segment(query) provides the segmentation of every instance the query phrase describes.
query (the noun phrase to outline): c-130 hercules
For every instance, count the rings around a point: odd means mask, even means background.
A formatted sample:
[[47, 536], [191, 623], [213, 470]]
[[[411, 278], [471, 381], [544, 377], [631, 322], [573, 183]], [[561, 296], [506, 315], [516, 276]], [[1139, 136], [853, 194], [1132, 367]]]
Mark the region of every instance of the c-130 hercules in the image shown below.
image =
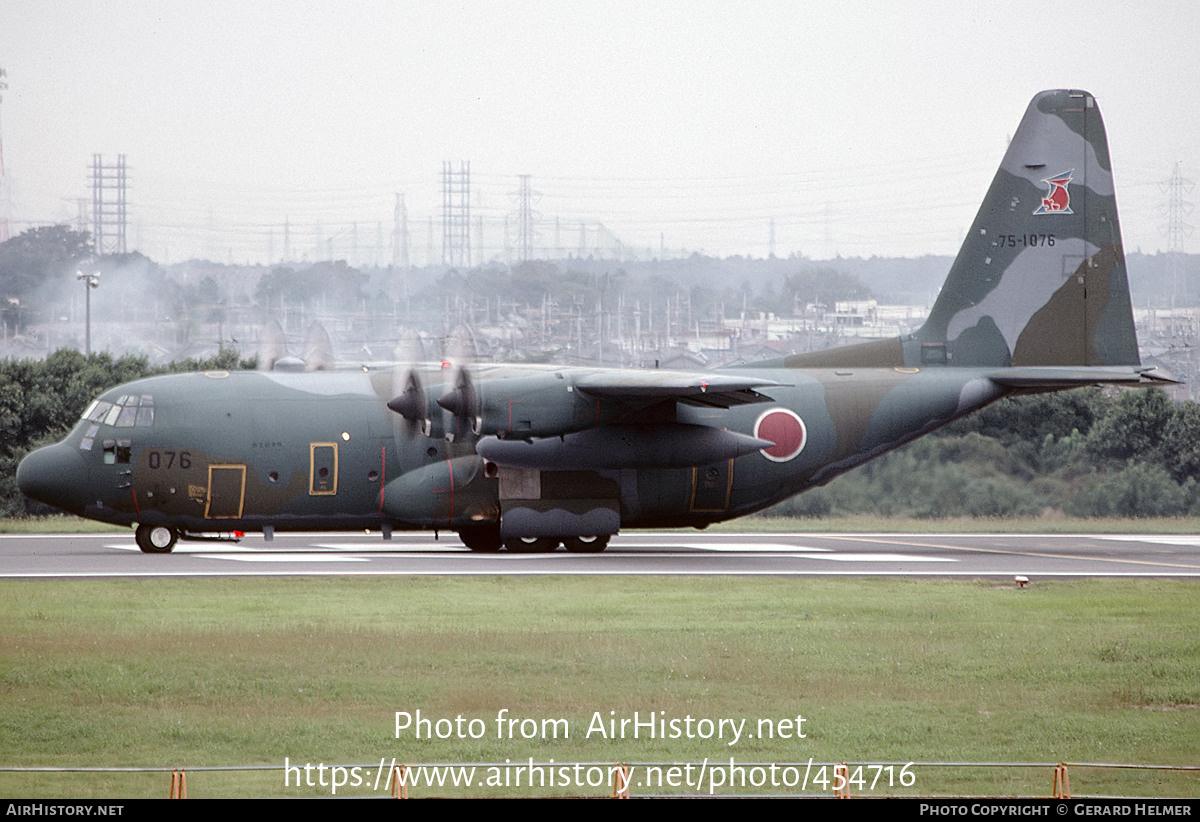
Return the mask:
[[620, 528], [704, 526], [757, 511], [815, 486], [1002, 397], [1100, 384], [1144, 385], [1162, 381], [1140, 366], [1107, 141], [1095, 98], [1082, 90], [1040, 92], [1031, 102], [925, 324], [910, 336], [853, 345], [708, 373], [495, 365], [298, 373], [214, 372], [143, 379], [104, 392], [62, 442], [34, 451], [18, 466], [17, 483], [26, 495], [82, 517], [137, 527], [136, 542], [146, 553], [169, 553], [178, 538], [237, 531], [344, 530], [453, 530], [475, 551], [601, 551]]

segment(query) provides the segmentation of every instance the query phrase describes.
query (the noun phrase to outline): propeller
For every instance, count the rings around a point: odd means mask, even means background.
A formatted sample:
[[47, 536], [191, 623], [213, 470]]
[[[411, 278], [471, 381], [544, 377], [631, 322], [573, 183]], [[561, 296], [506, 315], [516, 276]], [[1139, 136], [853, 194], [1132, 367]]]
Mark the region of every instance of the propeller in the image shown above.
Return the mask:
[[261, 336], [259, 341], [257, 357], [258, 361], [258, 371], [272, 371], [279, 361], [287, 358], [286, 340], [282, 328], [276, 319], [272, 318], [263, 327]]
[[327, 331], [321, 323], [313, 321], [308, 330], [305, 346], [305, 353], [303, 359], [305, 372], [333, 370], [334, 366], [334, 359], [331, 339]]
[[401, 336], [395, 348], [394, 357], [397, 363], [392, 372], [392, 399], [386, 403], [388, 408], [404, 418], [410, 435], [420, 434], [427, 437], [432, 433], [432, 424], [428, 401], [418, 365], [426, 360], [424, 345], [418, 332], [408, 328]]
[[461, 439], [469, 432], [476, 436], [480, 433], [481, 426], [480, 405], [479, 397], [468, 369], [464, 366], [459, 366], [456, 372], [454, 388], [436, 401], [438, 405], [453, 415], [454, 423], [448, 433], [450, 440]]
[[482, 425], [479, 393], [471, 376], [469, 366], [478, 357], [478, 348], [472, 331], [467, 325], [460, 325], [450, 334], [446, 345], [449, 362], [457, 365], [452, 389], [437, 399], [437, 405], [449, 412], [453, 417], [453, 423], [447, 427], [447, 438], [451, 441], [464, 439], [470, 436], [478, 437]]
[[393, 368], [390, 393], [391, 399], [386, 402], [387, 407], [406, 421], [410, 435], [437, 436], [444, 430], [446, 439], [452, 442], [473, 439], [481, 432], [481, 402], [469, 368], [477, 350], [474, 338], [469, 328], [460, 325], [448, 338], [444, 347], [447, 358], [440, 363], [443, 373], [454, 367], [452, 387], [436, 400], [436, 405], [451, 415], [452, 420], [444, 420], [441, 414], [431, 407], [423, 373], [418, 364], [426, 359], [423, 342], [415, 331], [405, 332], [395, 350], [397, 365]]
[[327, 331], [319, 322], [312, 322], [307, 333], [304, 358], [289, 355], [284, 331], [278, 321], [273, 318], [264, 326], [258, 349], [258, 369], [262, 371], [280, 371], [291, 372], [332, 370], [334, 366], [331, 340]]

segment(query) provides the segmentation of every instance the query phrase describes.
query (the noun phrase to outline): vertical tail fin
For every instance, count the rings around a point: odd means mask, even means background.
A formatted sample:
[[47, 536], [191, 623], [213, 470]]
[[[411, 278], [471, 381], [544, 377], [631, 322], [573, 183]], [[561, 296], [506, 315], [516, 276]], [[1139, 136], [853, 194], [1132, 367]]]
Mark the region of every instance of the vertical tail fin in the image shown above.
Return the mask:
[[957, 366], [1053, 366], [1138, 365], [1139, 359], [1105, 129], [1093, 95], [1083, 91], [1056, 90], [1039, 93], [1030, 103], [926, 323], [904, 346], [904, 359], [911, 364], [941, 362]]

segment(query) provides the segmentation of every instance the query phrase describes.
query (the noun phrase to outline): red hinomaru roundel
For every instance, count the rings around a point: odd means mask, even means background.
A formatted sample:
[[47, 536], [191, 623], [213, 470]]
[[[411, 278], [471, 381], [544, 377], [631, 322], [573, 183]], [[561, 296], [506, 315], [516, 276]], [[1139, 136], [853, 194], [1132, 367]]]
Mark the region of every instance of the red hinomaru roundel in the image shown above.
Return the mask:
[[783, 462], [793, 459], [803, 450], [807, 440], [806, 426], [801, 418], [792, 411], [781, 408], [774, 408], [763, 413], [756, 421], [753, 434], [757, 438], [771, 441], [776, 444], [769, 448], [761, 449], [761, 453], [769, 460]]

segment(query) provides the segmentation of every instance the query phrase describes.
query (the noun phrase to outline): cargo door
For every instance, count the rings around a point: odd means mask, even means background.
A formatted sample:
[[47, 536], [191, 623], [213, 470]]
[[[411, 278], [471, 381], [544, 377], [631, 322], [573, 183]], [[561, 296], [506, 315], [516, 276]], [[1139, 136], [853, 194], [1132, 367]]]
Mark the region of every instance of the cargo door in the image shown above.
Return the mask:
[[723, 512], [728, 509], [732, 482], [733, 460], [692, 468], [693, 486], [690, 507], [691, 512]]

